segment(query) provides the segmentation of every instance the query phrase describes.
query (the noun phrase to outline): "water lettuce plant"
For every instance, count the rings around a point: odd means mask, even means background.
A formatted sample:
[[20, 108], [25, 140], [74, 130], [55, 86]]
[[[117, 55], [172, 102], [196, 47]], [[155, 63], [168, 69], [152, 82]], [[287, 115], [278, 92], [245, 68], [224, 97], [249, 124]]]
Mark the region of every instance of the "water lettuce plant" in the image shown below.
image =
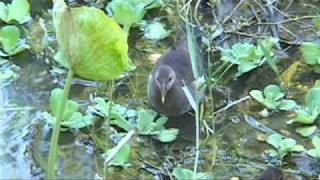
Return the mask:
[[93, 112], [101, 116], [109, 119], [111, 125], [116, 125], [121, 128], [128, 132], [134, 129], [134, 126], [127, 119], [133, 116], [136, 116], [136, 111], [128, 108], [119, 104], [115, 104], [114, 102], [110, 101], [106, 102], [103, 98], [99, 97], [97, 97], [93, 100], [96, 104], [93, 106], [88, 108]]
[[[164, 116], [159, 117], [161, 118], [156, 119], [158, 113], [152, 110], [140, 109], [137, 111], [128, 108], [118, 104], [116, 104], [111, 101], [106, 102], [103, 98], [98, 97], [94, 99], [96, 104], [89, 109], [93, 112], [103, 117], [108, 117], [111, 125], [115, 125], [119, 127], [128, 132], [135, 129], [137, 130], [136, 132], [140, 135], [148, 135], [162, 142], [170, 142], [176, 139], [178, 133], [178, 129], [173, 128], [165, 129], [164, 124], [167, 122], [168, 118]], [[136, 123], [130, 122], [127, 120], [130, 118], [136, 118]]]
[[140, 109], [138, 112], [137, 123], [137, 129], [139, 134], [144, 135], [150, 135], [156, 139], [157, 139], [162, 142], [170, 142], [176, 139], [176, 138], [178, 134], [178, 129], [173, 128], [165, 129], [164, 124], [167, 122], [168, 118], [164, 116], [163, 116], [159, 118], [154, 122], [155, 118], [156, 118], [157, 114], [155, 111], [151, 110]]
[[131, 26], [140, 22], [144, 16], [144, 15], [147, 11], [147, 9], [158, 7], [162, 5], [162, 1], [160, 0], [112, 0], [112, 2], [108, 4], [107, 9], [107, 10], [117, 22], [123, 25], [124, 29], [128, 32]]
[[308, 155], [317, 159], [320, 159], [320, 137], [318, 136], [314, 136], [312, 139], [312, 143], [315, 148], [308, 150], [307, 153]]
[[274, 147], [276, 149], [270, 149], [266, 151], [267, 154], [271, 156], [276, 156], [281, 160], [290, 152], [300, 152], [305, 151], [304, 147], [303, 146], [296, 143], [296, 140], [295, 140], [291, 138], [284, 138], [284, 137], [280, 135], [275, 133], [268, 136], [266, 142]]
[[61, 123], [68, 100], [68, 95], [70, 90], [72, 79], [75, 74], [87, 79], [96, 80], [112, 80], [118, 77], [125, 69], [128, 63], [128, 58], [127, 53], [128, 49], [127, 40], [127, 33], [123, 31], [119, 25], [111, 18], [105, 15], [103, 11], [92, 7], [81, 7], [71, 8], [66, 5], [63, 0], [55, 0], [52, 14], [55, 27], [58, 45], [63, 57], [68, 64], [69, 69], [62, 97], [60, 103], [59, 109], [56, 115], [56, 119], [53, 130], [50, 146], [48, 166], [48, 179], [55, 179], [55, 165], [57, 153], [57, 149]]
[[281, 88], [277, 85], [271, 84], [264, 88], [263, 92], [259, 90], [252, 90], [249, 92], [250, 96], [266, 107], [268, 109], [275, 110], [273, 109], [287, 110], [285, 111], [293, 110], [296, 106], [296, 104], [294, 100], [290, 100], [284, 99], [285, 95], [282, 91], [281, 93]]
[[12, 0], [11, 4], [7, 4], [7, 5], [2, 2], [0, 2], [0, 20], [1, 20], [7, 23], [11, 23], [13, 20], [18, 22], [21, 24], [26, 22], [30, 20], [31, 18], [29, 13], [30, 7], [28, 0]]
[[11, 56], [19, 53], [29, 48], [29, 45], [28, 45], [21, 41], [20, 36], [20, 31], [17, 27], [12, 25], [7, 25], [9, 26], [5, 26], [0, 29], [0, 42], [2, 46], [3, 51], [0, 50], [0, 56], [4, 57], [9, 56]]
[[195, 177], [193, 177], [193, 171], [191, 170], [180, 167], [176, 167], [172, 173], [173, 176], [179, 180], [192, 179], [214, 179], [213, 176], [214, 175], [210, 172], [197, 172]]
[[274, 45], [278, 42], [278, 39], [274, 38], [268, 38], [261, 41], [260, 45], [256, 46], [252, 44], [246, 43], [238, 43], [234, 44], [231, 48], [228, 49], [220, 48], [222, 55], [221, 59], [224, 61], [234, 64], [238, 65], [238, 72], [236, 73], [236, 77], [238, 77], [245, 73], [250, 71], [256, 68], [264, 63], [266, 59], [264, 56], [265, 54], [262, 48], [261, 49], [261, 45], [263, 46], [265, 51], [270, 53], [272, 56], [271, 50]]
[[[91, 125], [94, 121], [94, 117], [90, 114], [83, 116], [79, 111], [79, 104], [75, 101], [71, 100], [67, 100], [64, 112], [61, 123], [61, 126], [69, 128], [73, 128], [77, 129], [85, 127]], [[49, 124], [55, 124], [56, 118], [58, 115], [60, 107], [60, 103], [62, 99], [63, 95], [63, 89], [57, 88], [55, 88], [55, 89], [51, 91], [51, 93], [49, 101], [50, 109], [52, 113], [52, 115], [46, 112], [43, 114]]]
[[300, 50], [302, 53], [303, 58], [304, 62], [310, 65], [312, 65], [313, 69], [316, 73], [320, 73], [320, 44], [315, 42], [303, 42], [300, 46]]
[[288, 123], [298, 122], [304, 124], [313, 124], [314, 122], [317, 118], [320, 113], [320, 81], [318, 80], [317, 80], [314, 87], [311, 88], [308, 92], [305, 97], [305, 102], [306, 106], [301, 106], [295, 110], [296, 115], [293, 120], [289, 121]]

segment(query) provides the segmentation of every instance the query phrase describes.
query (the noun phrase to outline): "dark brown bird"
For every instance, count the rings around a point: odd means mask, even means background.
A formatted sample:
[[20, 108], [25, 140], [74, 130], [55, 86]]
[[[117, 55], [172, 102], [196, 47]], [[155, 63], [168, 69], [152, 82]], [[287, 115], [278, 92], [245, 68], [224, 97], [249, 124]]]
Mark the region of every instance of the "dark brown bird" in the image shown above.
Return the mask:
[[[183, 114], [191, 110], [192, 108], [182, 88], [184, 86], [183, 82], [187, 85], [190, 91], [193, 96], [195, 95], [195, 87], [193, 83], [195, 80], [192, 70], [192, 66], [191, 61], [189, 54], [187, 41], [184, 41], [174, 48], [169, 50], [158, 59], [151, 72], [148, 81], [148, 95], [149, 101], [152, 107], [159, 112], [165, 115], [170, 116], [178, 116]], [[200, 48], [196, 45], [199, 75], [202, 76], [204, 72], [203, 68], [203, 64], [200, 51]], [[201, 100], [205, 96], [203, 91], [202, 97]]]
[[270, 167], [268, 168], [264, 171], [263, 172], [257, 179], [258, 180], [283, 180], [285, 179], [283, 173], [280, 169], [274, 167]]

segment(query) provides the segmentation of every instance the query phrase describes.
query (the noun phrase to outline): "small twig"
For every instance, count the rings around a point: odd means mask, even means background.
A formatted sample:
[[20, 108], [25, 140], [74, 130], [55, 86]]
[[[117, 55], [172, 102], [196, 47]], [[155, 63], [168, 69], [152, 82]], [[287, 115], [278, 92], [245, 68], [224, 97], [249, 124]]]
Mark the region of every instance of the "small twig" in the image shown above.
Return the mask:
[[233, 9], [229, 15], [225, 18], [221, 24], [222, 25], [224, 25], [232, 16], [240, 6], [243, 2], [245, 0], [240, 0], [240, 1]]
[[288, 29], [281, 25], [279, 26], [280, 28], [281, 29], [285, 31], [289, 34], [295, 38], [299, 38], [299, 37]]
[[263, 22], [255, 24], [257, 25], [277, 25], [290, 22], [295, 21], [297, 21], [305, 19], [312, 19], [318, 16], [314, 16], [310, 15], [308, 16], [304, 16], [291, 18], [284, 20], [276, 22]]
[[195, 7], [194, 14], [193, 13], [194, 20], [195, 20], [197, 25], [200, 26], [201, 26], [201, 24], [197, 17], [198, 9], [201, 2], [201, 0], [197, 0]]
[[213, 116], [221, 112], [226, 110], [235, 105], [242, 102], [243, 101], [250, 99], [252, 98], [250, 96], [246, 96], [236, 101], [234, 101], [230, 103], [224, 107], [214, 112], [213, 111]]

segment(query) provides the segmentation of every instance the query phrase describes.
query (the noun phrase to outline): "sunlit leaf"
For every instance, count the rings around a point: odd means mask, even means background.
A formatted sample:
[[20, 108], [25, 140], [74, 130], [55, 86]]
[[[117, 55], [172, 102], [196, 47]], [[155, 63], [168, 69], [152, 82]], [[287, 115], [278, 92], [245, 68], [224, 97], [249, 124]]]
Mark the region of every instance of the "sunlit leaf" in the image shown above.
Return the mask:
[[158, 133], [156, 137], [159, 141], [164, 142], [170, 142], [176, 139], [179, 131], [180, 130], [172, 128], [170, 129], [166, 129], [162, 130]]
[[269, 136], [268, 135], [267, 142], [267, 143], [271, 145], [277, 149], [281, 147], [280, 146], [282, 141], [282, 136], [281, 136], [278, 134], [273, 134]]
[[310, 136], [312, 134], [316, 131], [317, 127], [315, 126], [307, 126], [305, 127], [300, 127], [296, 129], [296, 132], [303, 136], [304, 137]]
[[[124, 166], [128, 163], [129, 155], [130, 157], [130, 152], [131, 150], [129, 145], [128, 144], [124, 144], [117, 153], [114, 157], [108, 164], [108, 165], [119, 166]], [[110, 153], [112, 150], [107, 151]]]
[[12, 0], [11, 4], [7, 4], [6, 6], [3, 2], [0, 2], [0, 19], [5, 22], [8, 23], [12, 20], [18, 21], [21, 24], [26, 22], [30, 20], [31, 18], [29, 13], [30, 7], [28, 0]]
[[30, 6], [28, 0], [12, 0], [12, 3], [8, 5], [8, 20], [15, 20], [19, 22], [19, 23], [23, 23], [26, 22], [31, 19], [29, 14]]
[[159, 22], [155, 21], [149, 24], [148, 23], [144, 29], [144, 36], [149, 39], [154, 40], [160, 40], [165, 38], [169, 36], [170, 35], [170, 31], [166, 30], [163, 24]]

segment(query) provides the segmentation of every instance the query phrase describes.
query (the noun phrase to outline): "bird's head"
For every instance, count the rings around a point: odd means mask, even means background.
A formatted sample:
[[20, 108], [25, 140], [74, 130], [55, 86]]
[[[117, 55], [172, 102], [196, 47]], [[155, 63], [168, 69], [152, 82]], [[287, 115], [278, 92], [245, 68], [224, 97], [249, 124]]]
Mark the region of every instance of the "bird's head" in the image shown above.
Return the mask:
[[170, 66], [164, 65], [160, 66], [159, 67], [155, 73], [155, 81], [160, 91], [161, 95], [161, 100], [162, 104], [164, 104], [167, 93], [174, 84], [174, 83], [176, 80], [176, 74], [173, 69]]

